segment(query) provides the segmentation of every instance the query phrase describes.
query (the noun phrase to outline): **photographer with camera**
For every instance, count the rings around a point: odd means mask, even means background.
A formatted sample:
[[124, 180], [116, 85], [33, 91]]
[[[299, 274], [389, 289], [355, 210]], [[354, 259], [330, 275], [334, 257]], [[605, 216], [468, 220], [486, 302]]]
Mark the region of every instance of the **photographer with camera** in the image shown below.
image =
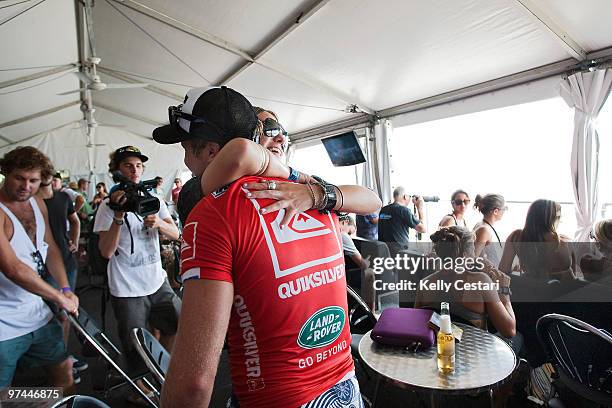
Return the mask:
[[[408, 249], [409, 241], [409, 229], [413, 228], [419, 233], [426, 232], [424, 221], [424, 197], [416, 196], [411, 196], [407, 194], [404, 188], [400, 186], [395, 189], [393, 193], [394, 202], [382, 208], [379, 215], [378, 234], [378, 240], [386, 242], [392, 255], [404, 249]], [[415, 206], [418, 217], [416, 217], [408, 207], [411, 201]]]
[[102, 201], [96, 215], [93, 232], [99, 233], [99, 248], [102, 256], [109, 259], [107, 271], [111, 299], [118, 326], [119, 335], [127, 360], [129, 371], [133, 373], [143, 366], [130, 339], [130, 333], [134, 327], [147, 327], [148, 323], [160, 330], [162, 335], [160, 341], [167, 350], [171, 350], [182, 303], [171, 289], [162, 266], [159, 243], [159, 233], [170, 239], [178, 239], [180, 233], [171, 218], [165, 202], [149, 193], [156, 185], [155, 180], [141, 182], [145, 162], [149, 159], [133, 146], [125, 146], [118, 149], [110, 155], [109, 171], [118, 183], [111, 189], [109, 200]]

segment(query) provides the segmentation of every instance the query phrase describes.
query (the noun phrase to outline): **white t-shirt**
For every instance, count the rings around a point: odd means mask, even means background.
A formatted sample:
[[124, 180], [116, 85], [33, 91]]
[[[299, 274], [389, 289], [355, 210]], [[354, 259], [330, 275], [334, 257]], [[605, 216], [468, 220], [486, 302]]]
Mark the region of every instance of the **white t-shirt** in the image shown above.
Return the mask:
[[76, 191], [70, 188], [66, 187], [65, 187], [60, 190], [63, 192], [64, 192], [69, 195], [69, 196], [73, 203], [74, 203], [76, 199], [79, 195]]
[[356, 247], [351, 237], [347, 233], [343, 232], [341, 232], [343, 250], [346, 255], [351, 255], [358, 254], [359, 252]]
[[[107, 269], [110, 293], [116, 297], [135, 297], [146, 296], [156, 292], [166, 279], [166, 274], [162, 267], [159, 244], [158, 230], [145, 228], [141, 217], [128, 211], [125, 218], [126, 222], [120, 226], [121, 230], [118, 246], [114, 255], [110, 258]], [[112, 225], [114, 213], [108, 206], [108, 201], [104, 200], [100, 205], [95, 220], [93, 232], [108, 231]], [[159, 219], [171, 218], [164, 200], [160, 200]]]

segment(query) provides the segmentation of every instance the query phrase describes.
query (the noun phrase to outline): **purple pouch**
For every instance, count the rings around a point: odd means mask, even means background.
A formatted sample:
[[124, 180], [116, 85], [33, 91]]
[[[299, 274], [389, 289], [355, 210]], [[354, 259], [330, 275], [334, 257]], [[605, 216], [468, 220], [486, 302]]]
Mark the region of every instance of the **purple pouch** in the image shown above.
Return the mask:
[[430, 319], [433, 311], [424, 309], [404, 308], [388, 308], [383, 311], [370, 335], [372, 340], [380, 344], [413, 347], [415, 346], [420, 349], [426, 349], [431, 347], [434, 343], [434, 331], [427, 325]]

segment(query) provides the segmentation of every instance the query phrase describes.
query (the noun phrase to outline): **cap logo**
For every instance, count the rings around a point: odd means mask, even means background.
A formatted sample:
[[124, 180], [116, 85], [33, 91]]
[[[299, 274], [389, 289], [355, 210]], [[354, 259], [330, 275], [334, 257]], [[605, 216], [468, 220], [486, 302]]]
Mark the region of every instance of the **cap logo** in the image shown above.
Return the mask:
[[140, 153], [140, 151], [138, 148], [131, 146], [127, 146], [119, 149], [117, 151], [118, 154], [126, 152]]

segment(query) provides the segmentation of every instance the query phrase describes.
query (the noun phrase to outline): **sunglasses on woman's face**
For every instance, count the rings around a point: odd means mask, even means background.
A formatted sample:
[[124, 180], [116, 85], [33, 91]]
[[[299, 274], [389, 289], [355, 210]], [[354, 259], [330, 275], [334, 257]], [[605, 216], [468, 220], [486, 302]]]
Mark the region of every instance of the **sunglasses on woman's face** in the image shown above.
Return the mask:
[[467, 199], [462, 200], [458, 199], [452, 201], [453, 204], [458, 206], [462, 205], [462, 204], [466, 206], [470, 204], [471, 200]]

